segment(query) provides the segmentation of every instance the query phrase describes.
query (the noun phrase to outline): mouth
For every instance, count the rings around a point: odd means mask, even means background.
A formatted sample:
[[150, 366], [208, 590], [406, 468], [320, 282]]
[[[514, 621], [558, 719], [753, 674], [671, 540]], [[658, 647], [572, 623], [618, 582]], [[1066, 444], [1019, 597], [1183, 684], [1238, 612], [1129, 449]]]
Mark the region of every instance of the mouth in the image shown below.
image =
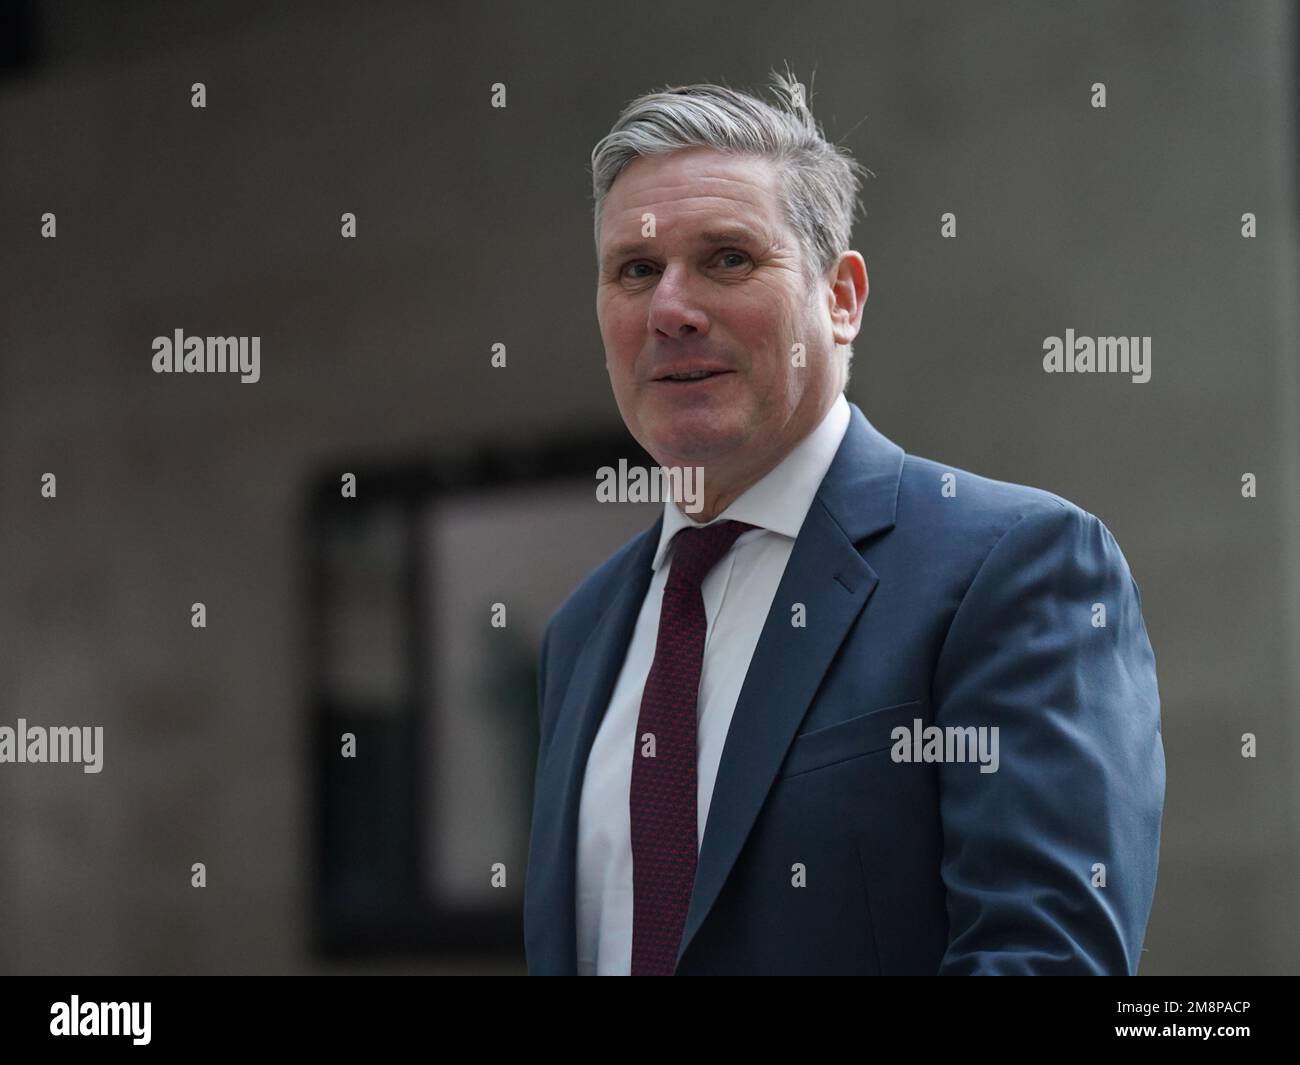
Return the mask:
[[696, 370], [665, 375], [655, 379], [655, 383], [664, 383], [680, 387], [694, 385], [709, 381], [732, 374], [735, 371], [725, 370]]

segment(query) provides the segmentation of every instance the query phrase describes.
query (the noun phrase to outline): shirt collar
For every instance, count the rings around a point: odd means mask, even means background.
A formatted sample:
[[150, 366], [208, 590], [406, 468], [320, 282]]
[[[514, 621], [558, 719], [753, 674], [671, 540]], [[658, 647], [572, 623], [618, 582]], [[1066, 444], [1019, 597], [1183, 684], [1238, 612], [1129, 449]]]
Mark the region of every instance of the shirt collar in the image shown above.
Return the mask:
[[[812, 502], [839, 448], [850, 420], [850, 410], [845, 396], [840, 393], [818, 426], [785, 455], [779, 463], [735, 500], [709, 524], [729, 520], [737, 520], [796, 540]], [[685, 527], [702, 528], [704, 524], [694, 522], [673, 500], [665, 500], [661, 536], [651, 567], [657, 571], [663, 563], [675, 534]], [[755, 530], [748, 530], [742, 536], [752, 536]]]

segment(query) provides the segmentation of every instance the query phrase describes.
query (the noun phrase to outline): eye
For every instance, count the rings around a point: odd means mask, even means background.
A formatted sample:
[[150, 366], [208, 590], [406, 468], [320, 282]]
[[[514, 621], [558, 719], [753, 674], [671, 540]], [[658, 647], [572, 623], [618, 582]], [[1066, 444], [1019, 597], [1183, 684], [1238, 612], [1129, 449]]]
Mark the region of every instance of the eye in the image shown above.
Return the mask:
[[[728, 249], [718, 253], [717, 260], [726, 269], [736, 269], [748, 262], [752, 259], [747, 252], [734, 249]], [[619, 276], [625, 279], [636, 280], [646, 279], [650, 274], [635, 274], [628, 272], [638, 267], [647, 267], [653, 272], [653, 264], [643, 260], [637, 260], [626, 264], [621, 268]], [[729, 263], [725, 261], [734, 257], [740, 262]]]

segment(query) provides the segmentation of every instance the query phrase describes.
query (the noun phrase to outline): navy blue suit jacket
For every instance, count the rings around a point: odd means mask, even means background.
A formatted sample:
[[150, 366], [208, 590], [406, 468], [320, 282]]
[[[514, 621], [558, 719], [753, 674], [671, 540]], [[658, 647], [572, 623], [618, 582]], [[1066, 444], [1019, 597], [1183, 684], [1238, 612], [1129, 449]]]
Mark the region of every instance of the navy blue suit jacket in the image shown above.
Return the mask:
[[[851, 423], [800, 530], [757, 645], [725, 740], [678, 959], [677, 974], [1136, 974], [1155, 885], [1165, 781], [1156, 671], [1135, 582], [1115, 539], [1097, 518], [1051, 492], [992, 480], [903, 453], [851, 405]], [[542, 644], [539, 685], [541, 735], [525, 895], [525, 950], [531, 975], [576, 972], [575, 861], [579, 801], [588, 753], [615, 684], [651, 574], [662, 518], [588, 576], [550, 620]], [[974, 762], [895, 761], [894, 729], [926, 726], [999, 728], [999, 769], [983, 774]], [[794, 604], [804, 604], [806, 625], [793, 625]]]

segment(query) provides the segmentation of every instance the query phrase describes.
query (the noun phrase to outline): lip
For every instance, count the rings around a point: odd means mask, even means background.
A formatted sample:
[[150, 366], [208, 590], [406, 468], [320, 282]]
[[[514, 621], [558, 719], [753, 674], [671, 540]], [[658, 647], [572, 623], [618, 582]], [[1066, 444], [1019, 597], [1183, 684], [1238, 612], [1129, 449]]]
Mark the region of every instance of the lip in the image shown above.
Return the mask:
[[[668, 366], [660, 371], [653, 380], [657, 382], [665, 382], [675, 384], [685, 384], [700, 383], [696, 381], [687, 381], [681, 382], [668, 380], [673, 374], [682, 374], [697, 373], [703, 371], [719, 376], [736, 372], [724, 366], [704, 364]], [[714, 377], [699, 379], [702, 381], [713, 380]]]
[[730, 373], [720, 373], [707, 377], [682, 381], [663, 379], [652, 383], [668, 385], [672, 390], [681, 391], [701, 390], [718, 382], [731, 375]]

